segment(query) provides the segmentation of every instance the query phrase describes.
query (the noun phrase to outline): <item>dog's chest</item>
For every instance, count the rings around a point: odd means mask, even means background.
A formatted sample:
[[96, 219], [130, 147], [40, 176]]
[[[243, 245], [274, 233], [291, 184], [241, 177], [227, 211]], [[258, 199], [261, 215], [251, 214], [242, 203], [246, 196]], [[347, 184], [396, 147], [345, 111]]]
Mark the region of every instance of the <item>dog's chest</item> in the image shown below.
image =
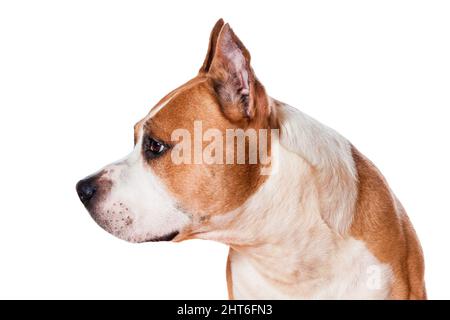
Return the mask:
[[[390, 266], [380, 263], [359, 241], [353, 240], [357, 242], [351, 244], [346, 256], [337, 258], [330, 264], [319, 267], [325, 271], [317, 273], [315, 277], [308, 279], [294, 280], [290, 283], [283, 283], [276, 280], [276, 274], [271, 275], [266, 272], [264, 276], [251, 261], [241, 254], [234, 252], [230, 255], [230, 263], [233, 295], [235, 299], [389, 299], [392, 280], [392, 272]], [[283, 273], [283, 261], [276, 268]]]

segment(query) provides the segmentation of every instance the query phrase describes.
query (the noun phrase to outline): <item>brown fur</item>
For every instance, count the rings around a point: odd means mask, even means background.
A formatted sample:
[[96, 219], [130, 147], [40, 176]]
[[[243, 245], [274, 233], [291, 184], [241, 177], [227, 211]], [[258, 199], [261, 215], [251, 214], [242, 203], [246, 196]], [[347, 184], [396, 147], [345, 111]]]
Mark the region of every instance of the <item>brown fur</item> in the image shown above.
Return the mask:
[[231, 301], [232, 300], [234, 299], [233, 288], [232, 276], [231, 261], [231, 257], [230, 257], [232, 248], [230, 248], [227, 260], [226, 269], [226, 275], [227, 285], [228, 297]]
[[203, 64], [199, 72], [202, 73], [206, 73], [209, 71], [212, 61], [212, 60], [215, 55], [216, 45], [220, 31], [221, 31], [223, 26], [224, 26], [224, 22], [223, 19], [219, 19], [216, 23], [211, 32], [210, 39], [208, 47], [208, 50]]
[[[168, 152], [164, 157], [150, 163], [155, 173], [162, 179], [164, 183], [176, 197], [182, 210], [191, 213], [198, 213], [202, 215], [208, 215], [227, 212], [239, 207], [265, 180], [265, 176], [260, 175], [260, 164], [229, 165], [215, 164], [174, 164]], [[224, 117], [216, 98], [210, 82], [207, 78], [199, 77], [194, 84], [178, 94], [160, 111], [146, 123], [147, 133], [163, 141], [171, 143], [171, 133], [177, 128], [186, 128], [194, 137], [194, 120], [202, 120], [203, 131], [212, 128], [220, 130], [225, 142], [225, 130], [243, 128], [238, 124], [234, 124]], [[203, 147], [207, 146], [209, 142], [204, 142]]]
[[391, 294], [391, 299], [426, 299], [426, 294], [424, 282], [424, 266], [422, 250], [414, 230], [403, 208], [389, 188], [384, 178], [375, 166], [356, 149], [352, 147], [353, 156], [357, 170], [359, 187], [355, 214], [351, 229], [351, 235], [357, 239], [363, 240], [369, 249], [381, 262], [389, 264], [392, 268], [394, 276]]

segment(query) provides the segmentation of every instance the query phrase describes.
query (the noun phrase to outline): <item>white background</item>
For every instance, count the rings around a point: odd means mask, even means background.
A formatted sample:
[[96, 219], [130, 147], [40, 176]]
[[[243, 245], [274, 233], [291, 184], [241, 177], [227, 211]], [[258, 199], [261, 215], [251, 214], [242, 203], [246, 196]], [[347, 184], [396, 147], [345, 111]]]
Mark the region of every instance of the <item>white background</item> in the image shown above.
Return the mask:
[[228, 21], [252, 54], [253, 68], [271, 95], [300, 109], [340, 132], [377, 164], [408, 211], [425, 250], [427, 287], [430, 298], [449, 298], [450, 242], [449, 175], [450, 43], [450, 7], [447, 1], [316, 1], [300, 2], [228, 1], [0, 1], [0, 137], [1, 141], [0, 208], [0, 298], [226, 298], [225, 266], [227, 249], [224, 245], [203, 241], [192, 241], [179, 244], [165, 243], [130, 244], [117, 239], [101, 230], [88, 215], [76, 196], [75, 183], [81, 178], [132, 151], [133, 125], [166, 93], [195, 75], [204, 58], [210, 30], [219, 16]]

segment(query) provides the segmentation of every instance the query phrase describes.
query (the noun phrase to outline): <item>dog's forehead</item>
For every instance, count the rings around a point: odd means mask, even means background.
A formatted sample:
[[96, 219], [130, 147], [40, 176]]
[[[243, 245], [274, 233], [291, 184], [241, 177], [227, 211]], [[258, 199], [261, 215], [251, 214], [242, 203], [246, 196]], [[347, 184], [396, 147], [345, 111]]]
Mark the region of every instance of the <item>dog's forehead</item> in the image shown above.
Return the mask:
[[155, 106], [151, 108], [147, 115], [136, 123], [134, 126], [134, 132], [135, 144], [138, 140], [140, 135], [145, 133], [146, 130], [149, 130], [152, 120], [161, 110], [167, 106], [176, 95], [178, 95], [192, 85], [194, 85], [193, 81], [197, 79], [196, 84], [200, 83], [196, 77], [188, 82], [170, 92], [163, 97]]
[[221, 129], [228, 122], [222, 113], [210, 83], [207, 78], [195, 78], [165, 96], [154, 108], [152, 108], [146, 117], [138, 123], [137, 127], [142, 127], [142, 132], [166, 141], [170, 141], [172, 133], [178, 129], [185, 129], [192, 132], [194, 125], [194, 121], [201, 121], [205, 127], [209, 127]]

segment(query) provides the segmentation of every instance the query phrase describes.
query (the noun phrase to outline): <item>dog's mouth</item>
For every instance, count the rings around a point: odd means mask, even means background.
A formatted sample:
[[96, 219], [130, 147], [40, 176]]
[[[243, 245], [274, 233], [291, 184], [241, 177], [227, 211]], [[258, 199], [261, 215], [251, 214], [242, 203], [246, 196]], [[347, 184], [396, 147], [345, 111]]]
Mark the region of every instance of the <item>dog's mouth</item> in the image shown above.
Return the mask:
[[166, 241], [170, 241], [174, 239], [179, 233], [179, 231], [174, 231], [165, 235], [149, 239], [144, 242], [153, 242]]

